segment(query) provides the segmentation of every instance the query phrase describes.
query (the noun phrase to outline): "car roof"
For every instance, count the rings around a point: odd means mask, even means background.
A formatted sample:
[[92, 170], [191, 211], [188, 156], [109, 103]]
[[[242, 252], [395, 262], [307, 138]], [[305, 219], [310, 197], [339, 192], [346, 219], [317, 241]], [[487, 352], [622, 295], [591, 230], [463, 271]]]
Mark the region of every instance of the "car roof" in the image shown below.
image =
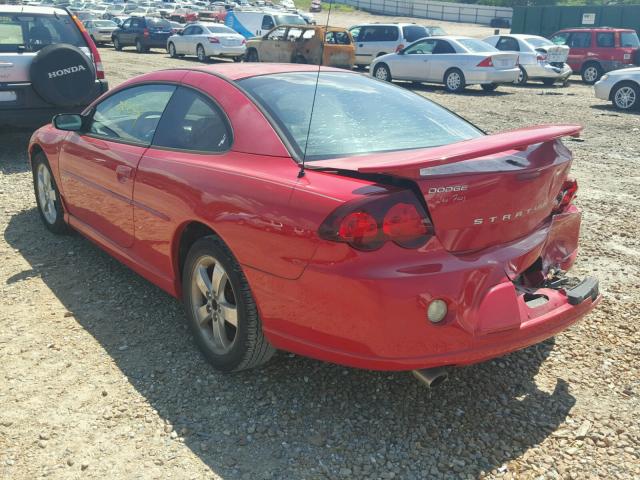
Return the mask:
[[[419, 26], [424, 27], [421, 25], [419, 25], [415, 23], [361, 23], [363, 24], [358, 24], [354, 26], [357, 27], [363, 27], [380, 26], [384, 27], [395, 26], [399, 27], [410, 26]], [[354, 27], [350, 27], [348, 28], [352, 28]]]
[[603, 26], [601, 27], [577, 27], [561, 29], [557, 33], [561, 32], [572, 31], [614, 31], [612, 32], [619, 31], [626, 31], [624, 32], [636, 31], [630, 28], [625, 28], [611, 27]]
[[37, 6], [15, 5], [0, 5], [0, 12], [5, 13], [37, 14], [47, 14], [51, 15], [56, 14], [69, 15], [65, 9], [58, 7], [45, 7]]

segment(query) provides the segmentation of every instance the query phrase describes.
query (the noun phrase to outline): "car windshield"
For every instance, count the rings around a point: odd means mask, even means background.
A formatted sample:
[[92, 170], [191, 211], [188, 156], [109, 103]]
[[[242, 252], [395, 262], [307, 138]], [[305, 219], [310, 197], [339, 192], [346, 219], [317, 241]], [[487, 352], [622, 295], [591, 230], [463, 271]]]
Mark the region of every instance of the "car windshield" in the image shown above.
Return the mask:
[[79, 30], [68, 15], [31, 15], [16, 14], [18, 15], [0, 14], [0, 52], [14, 52], [20, 50], [28, 52], [35, 52], [48, 45], [56, 43], [65, 43], [80, 47], [87, 47]]
[[527, 37], [529, 38], [525, 38], [525, 41], [533, 47], [538, 48], [546, 46], [551, 46], [555, 45], [549, 40], [545, 38], [539, 37]]
[[286, 24], [291, 25], [305, 25], [307, 24], [304, 19], [296, 15], [274, 15], [276, 21], [276, 25], [282, 25]]
[[621, 46], [624, 47], [629, 47], [636, 48], [640, 47], [640, 41], [636, 32], [621, 32], [620, 36]]
[[472, 53], [476, 53], [493, 52], [498, 50], [492, 46], [482, 41], [473, 39], [458, 39], [457, 42], [465, 48], [468, 52]]
[[116, 25], [114, 22], [106, 20], [101, 20], [103, 21], [94, 21], [93, 23], [95, 27], [101, 28], [112, 27], [116, 27]]
[[[482, 132], [454, 114], [423, 97], [396, 86], [351, 73], [338, 73], [296, 72], [252, 77], [237, 82], [267, 111], [282, 130], [300, 157], [306, 152], [306, 159], [311, 161], [320, 159], [379, 152], [424, 148], [448, 144], [481, 136]], [[318, 83], [315, 105], [311, 115], [316, 79]]]

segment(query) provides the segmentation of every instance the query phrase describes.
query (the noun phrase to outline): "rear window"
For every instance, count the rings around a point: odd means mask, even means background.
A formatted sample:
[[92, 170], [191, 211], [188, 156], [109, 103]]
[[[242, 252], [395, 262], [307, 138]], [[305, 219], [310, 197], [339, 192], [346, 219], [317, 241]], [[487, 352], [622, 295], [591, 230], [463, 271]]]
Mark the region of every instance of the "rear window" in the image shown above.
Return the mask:
[[358, 42], [387, 41], [398, 41], [399, 29], [397, 26], [366, 26], [361, 28], [358, 38]]
[[489, 44], [479, 40], [471, 39], [458, 39], [458, 43], [462, 45], [468, 52], [475, 53], [493, 52], [498, 50]]
[[236, 34], [236, 32], [230, 28], [222, 25], [214, 26], [207, 25], [206, 28], [210, 33], [231, 34]]
[[426, 28], [421, 26], [402, 26], [403, 31], [403, 35], [405, 39], [409, 42], [413, 42], [422, 38], [428, 37], [429, 34]]
[[[351, 73], [338, 73], [297, 72], [252, 77], [237, 82], [245, 89], [264, 107], [283, 131], [300, 156], [306, 151], [306, 159], [310, 161], [327, 158], [379, 152], [433, 147], [478, 137], [482, 135], [480, 131], [459, 117], [423, 97], [396, 86]], [[315, 105], [311, 115], [316, 79], [318, 83]]]
[[640, 48], [640, 41], [636, 32], [620, 32], [620, 38], [621, 46], [623, 47]]
[[28, 52], [35, 52], [50, 44], [67, 43], [79, 47], [87, 46], [80, 32], [71, 18], [67, 15], [58, 14], [58, 16], [50, 15], [32, 15], [18, 14], [14, 15], [0, 14], [0, 52], [13, 52], [23, 49]]
[[525, 38], [525, 41], [535, 48], [538, 48], [546, 46], [554, 45], [551, 41], [545, 38], [539, 37], [527, 37], [529, 38]]

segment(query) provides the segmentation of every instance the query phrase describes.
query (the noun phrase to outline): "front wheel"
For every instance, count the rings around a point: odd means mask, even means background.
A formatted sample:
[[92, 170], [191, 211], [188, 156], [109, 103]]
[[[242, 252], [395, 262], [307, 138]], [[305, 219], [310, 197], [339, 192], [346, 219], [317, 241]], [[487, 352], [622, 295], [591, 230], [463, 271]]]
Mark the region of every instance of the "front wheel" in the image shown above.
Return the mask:
[[498, 86], [497, 84], [492, 83], [490, 84], [482, 84], [481, 87], [485, 92], [491, 92], [496, 90]]
[[611, 94], [612, 103], [617, 108], [621, 110], [628, 110], [626, 111], [637, 109], [640, 105], [639, 96], [640, 98], [640, 88], [639, 86], [629, 82], [620, 84], [614, 87]]
[[247, 62], [259, 62], [258, 54], [256, 50], [255, 49], [251, 49], [246, 53], [245, 60]]
[[391, 73], [388, 66], [384, 62], [376, 65], [373, 72], [373, 76], [379, 80], [391, 82], [392, 78]]
[[33, 159], [33, 177], [34, 187], [37, 205], [40, 216], [47, 229], [56, 234], [62, 234], [67, 232], [68, 228], [64, 220], [64, 212], [58, 189], [47, 160], [43, 153], [37, 153]]
[[206, 63], [208, 59], [204, 47], [200, 44], [199, 43], [196, 50], [196, 54], [198, 59], [201, 63]]
[[168, 46], [168, 52], [170, 57], [173, 58], [177, 58], [177, 54], [176, 51], [175, 46], [171, 41]]
[[448, 92], [455, 93], [460, 93], [465, 89], [466, 85], [464, 74], [458, 69], [451, 69], [445, 74], [444, 81], [445, 88]]
[[269, 360], [275, 351], [264, 336], [260, 319], [249, 285], [239, 265], [226, 245], [217, 236], [208, 236], [196, 241], [188, 252], [183, 271], [183, 298], [189, 323], [197, 344], [207, 359], [215, 368], [224, 372], [239, 371], [257, 366]]

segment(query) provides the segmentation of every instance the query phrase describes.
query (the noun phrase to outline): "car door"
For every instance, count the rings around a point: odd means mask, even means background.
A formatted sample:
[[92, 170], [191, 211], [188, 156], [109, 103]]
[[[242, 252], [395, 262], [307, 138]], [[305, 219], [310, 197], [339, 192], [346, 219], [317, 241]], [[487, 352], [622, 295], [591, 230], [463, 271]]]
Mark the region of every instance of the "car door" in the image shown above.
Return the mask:
[[588, 31], [584, 32], [571, 32], [567, 44], [570, 48], [568, 59], [568, 63], [574, 71], [580, 71], [584, 62], [588, 59], [592, 44], [592, 32]]
[[150, 144], [161, 116], [176, 87], [168, 84], [149, 84], [127, 88], [109, 96], [98, 104], [86, 121], [86, 125], [82, 131], [69, 133], [60, 152], [59, 164], [62, 187], [66, 206], [70, 215], [121, 247], [130, 247], [133, 243], [134, 235], [132, 198], [134, 181], [139, 160]]
[[265, 36], [259, 43], [257, 47], [260, 61], [263, 62], [278, 62], [281, 54], [281, 43], [286, 42], [286, 35], [287, 27], [283, 26], [274, 29]]
[[131, 26], [132, 19], [130, 18], [126, 20], [125, 20], [120, 27], [117, 34], [118, 39], [122, 45], [124, 45], [128, 44], [127, 38], [130, 34]]
[[432, 52], [436, 44], [435, 40], [424, 39], [414, 43], [401, 52], [401, 54], [394, 56], [390, 62], [391, 74], [393, 78], [398, 79], [424, 81], [428, 79], [428, 68], [429, 60], [432, 56]]
[[196, 36], [197, 34], [202, 32], [202, 28], [193, 25], [185, 28], [181, 37], [181, 53], [189, 55], [195, 55], [196, 51], [198, 38]]
[[[182, 54], [187, 54], [189, 49], [188, 45], [192, 39], [193, 26], [187, 26], [182, 32], [182, 34], [176, 37], [174, 41], [174, 45], [177, 53]], [[195, 46], [193, 49], [195, 50]]]

